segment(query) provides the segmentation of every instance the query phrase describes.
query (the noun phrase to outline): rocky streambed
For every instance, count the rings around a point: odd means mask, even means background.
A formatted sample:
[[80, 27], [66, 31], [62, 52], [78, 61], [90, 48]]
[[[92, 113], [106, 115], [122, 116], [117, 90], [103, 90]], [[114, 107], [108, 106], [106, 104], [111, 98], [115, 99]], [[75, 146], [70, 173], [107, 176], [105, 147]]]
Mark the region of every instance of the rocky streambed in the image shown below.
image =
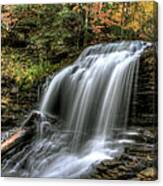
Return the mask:
[[121, 156], [116, 158], [113, 160], [105, 160], [96, 166], [95, 165], [95, 170], [90, 176], [90, 178], [101, 179], [122, 180], [129, 180], [127, 179], [136, 180], [142, 180], [147, 181], [156, 180], [157, 178], [157, 143], [155, 142], [156, 136], [156, 132], [154, 136], [153, 129], [147, 128], [141, 128], [140, 131], [141, 131], [142, 139], [137, 142], [136, 143], [131, 145], [127, 145], [124, 152]]
[[[157, 172], [158, 168], [157, 155], [158, 148], [157, 143], [157, 130], [152, 127], [130, 127], [123, 135], [124, 138], [128, 138], [130, 140], [134, 140], [134, 143], [129, 143], [123, 144], [125, 150], [120, 155], [115, 158], [111, 160], [107, 159], [93, 163], [90, 168], [91, 171], [86, 172], [86, 173], [81, 175], [79, 178], [84, 179], [97, 179], [104, 180], [102, 179], [111, 180], [140, 180], [149, 181], [156, 180], [158, 175]], [[20, 143], [10, 150], [4, 155], [2, 157], [2, 176], [3, 174], [3, 169], [10, 158], [13, 159], [14, 154], [20, 151], [21, 152], [26, 148], [30, 148], [28, 147], [32, 141], [32, 139], [36, 137], [36, 133], [37, 127], [33, 128], [34, 131], [32, 135], [28, 133], [24, 141], [20, 141]], [[4, 142], [20, 128], [14, 128], [5, 132], [2, 132], [1, 141]], [[52, 123], [57, 124], [55, 130], [56, 131], [58, 127], [57, 125], [61, 126], [61, 122], [56, 121]], [[28, 121], [28, 127], [30, 124], [34, 124], [33, 119]], [[119, 130], [120, 136], [122, 134]], [[26, 164], [29, 161], [27, 160]], [[117, 130], [116, 132], [118, 132], [118, 128]]]

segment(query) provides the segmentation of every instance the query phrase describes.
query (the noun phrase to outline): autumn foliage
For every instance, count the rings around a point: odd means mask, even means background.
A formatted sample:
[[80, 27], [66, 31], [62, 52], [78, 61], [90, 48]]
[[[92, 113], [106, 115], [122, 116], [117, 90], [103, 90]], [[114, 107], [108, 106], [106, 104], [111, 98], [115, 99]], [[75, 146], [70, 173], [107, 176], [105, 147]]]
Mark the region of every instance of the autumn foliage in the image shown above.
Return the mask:
[[97, 3], [86, 4], [80, 5], [82, 4], [76, 4], [78, 5], [74, 6], [73, 10], [79, 13], [80, 12], [84, 12], [85, 16], [87, 20], [87, 26], [90, 27], [93, 32], [97, 34], [99, 39], [99, 33], [104, 34], [105, 34], [105, 38], [112, 39], [116, 39], [121, 37], [123, 39], [134, 39], [153, 40], [157, 40], [157, 32], [156, 28], [157, 20], [157, 8], [155, 3], [151, 1], [149, 2], [144, 1], [140, 2], [132, 2], [134, 3], [129, 2], [115, 3], [117, 2], [101, 3], [103, 2]]

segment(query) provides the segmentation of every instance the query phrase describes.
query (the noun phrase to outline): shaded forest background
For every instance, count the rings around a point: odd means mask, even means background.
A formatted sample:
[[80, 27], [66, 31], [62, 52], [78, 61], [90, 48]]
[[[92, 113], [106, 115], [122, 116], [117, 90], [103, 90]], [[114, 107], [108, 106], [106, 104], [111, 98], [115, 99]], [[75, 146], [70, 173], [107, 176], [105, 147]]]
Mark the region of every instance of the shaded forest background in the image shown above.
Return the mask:
[[110, 42], [124, 40], [141, 40], [153, 42], [157, 40], [157, 32], [156, 28], [157, 22], [157, 12], [156, 3], [152, 2], [146, 2], [96, 3], [86, 3], [60, 4], [20, 5], [2, 5], [1, 42], [2, 46], [1, 73], [2, 71], [2, 126], [13, 126], [17, 125], [20, 118], [29, 112], [33, 107], [37, 107], [36, 102], [40, 101], [41, 88], [43, 83], [48, 76], [68, 65], [74, 61], [84, 48], [90, 45], [105, 42]]

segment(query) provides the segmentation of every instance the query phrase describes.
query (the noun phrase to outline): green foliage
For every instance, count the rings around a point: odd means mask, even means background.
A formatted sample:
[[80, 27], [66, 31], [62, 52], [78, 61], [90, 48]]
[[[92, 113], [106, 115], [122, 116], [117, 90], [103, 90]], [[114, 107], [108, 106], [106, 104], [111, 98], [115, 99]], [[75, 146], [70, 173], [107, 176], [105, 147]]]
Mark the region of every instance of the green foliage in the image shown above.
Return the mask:
[[60, 4], [56, 5], [49, 5], [18, 5], [6, 6], [8, 5], [2, 7], [3, 18], [1, 27], [2, 29], [2, 76], [10, 76], [10, 79], [13, 79], [18, 87], [23, 90], [26, 89], [30, 89], [33, 84], [43, 77], [47, 76], [57, 70], [61, 69], [67, 62], [62, 59], [63, 58], [55, 60], [55, 56], [59, 53], [66, 53], [70, 55], [76, 50], [80, 30], [78, 29], [78, 25], [80, 25], [80, 17], [76, 13], [72, 11], [70, 6]]
[[21, 52], [21, 51], [14, 49], [9, 49], [8, 47], [8, 53], [6, 49], [3, 49], [2, 52], [3, 59], [2, 60], [2, 75], [3, 77], [7, 77], [13, 80], [19, 88], [19, 90], [30, 90], [28, 89], [32, 88], [33, 84], [44, 77], [46, 77], [50, 74], [54, 73], [54, 72], [59, 70], [63, 68], [66, 64], [70, 64], [68, 62], [63, 60], [61, 63], [52, 64], [47, 61], [44, 61], [34, 64], [32, 58], [31, 58], [26, 55], [22, 55]]

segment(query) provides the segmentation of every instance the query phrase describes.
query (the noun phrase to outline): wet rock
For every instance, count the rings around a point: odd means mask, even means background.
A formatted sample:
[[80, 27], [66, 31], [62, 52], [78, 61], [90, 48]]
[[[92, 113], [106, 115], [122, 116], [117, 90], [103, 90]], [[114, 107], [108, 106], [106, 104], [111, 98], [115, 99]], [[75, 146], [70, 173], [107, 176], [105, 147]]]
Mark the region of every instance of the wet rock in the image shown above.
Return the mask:
[[121, 165], [117, 168], [121, 171], [128, 171], [127, 167], [123, 166], [125, 165]]
[[22, 124], [23, 127], [26, 127], [34, 125], [36, 122], [41, 122], [42, 118], [42, 113], [38, 111], [35, 111], [31, 112], [24, 122]]
[[113, 179], [113, 176], [111, 176], [105, 173], [102, 173], [101, 175], [103, 179]]
[[150, 142], [149, 143], [153, 142], [154, 139], [155, 141], [155, 137], [154, 133], [150, 132], [152, 131], [146, 130], [145, 129], [143, 136], [144, 134], [145, 139], [146, 137], [146, 142]]
[[145, 179], [149, 179], [147, 178], [152, 179], [156, 179], [157, 177], [157, 173], [155, 168], [151, 167], [149, 168], [147, 168], [142, 171], [139, 173], [138, 173], [137, 177], [144, 180]]
[[136, 173], [132, 171], [130, 172], [123, 172], [120, 174], [119, 175], [118, 179], [127, 180], [133, 178], [136, 174]]
[[109, 167], [107, 168], [112, 168], [116, 167], [121, 164], [121, 162], [115, 159], [113, 160], [104, 160], [102, 163], [103, 165]]
[[101, 164], [100, 164], [96, 166], [96, 169], [100, 171], [104, 171], [108, 169], [107, 166], [105, 166]]
[[[134, 95], [133, 94], [132, 99], [130, 107], [130, 113], [128, 125], [141, 126], [148, 126], [157, 127], [157, 52], [154, 46], [145, 50], [140, 58], [138, 80], [136, 87], [137, 92], [133, 91]], [[151, 140], [151, 138], [148, 139]]]
[[97, 179], [102, 179], [102, 176], [97, 174], [96, 174], [91, 177]]

